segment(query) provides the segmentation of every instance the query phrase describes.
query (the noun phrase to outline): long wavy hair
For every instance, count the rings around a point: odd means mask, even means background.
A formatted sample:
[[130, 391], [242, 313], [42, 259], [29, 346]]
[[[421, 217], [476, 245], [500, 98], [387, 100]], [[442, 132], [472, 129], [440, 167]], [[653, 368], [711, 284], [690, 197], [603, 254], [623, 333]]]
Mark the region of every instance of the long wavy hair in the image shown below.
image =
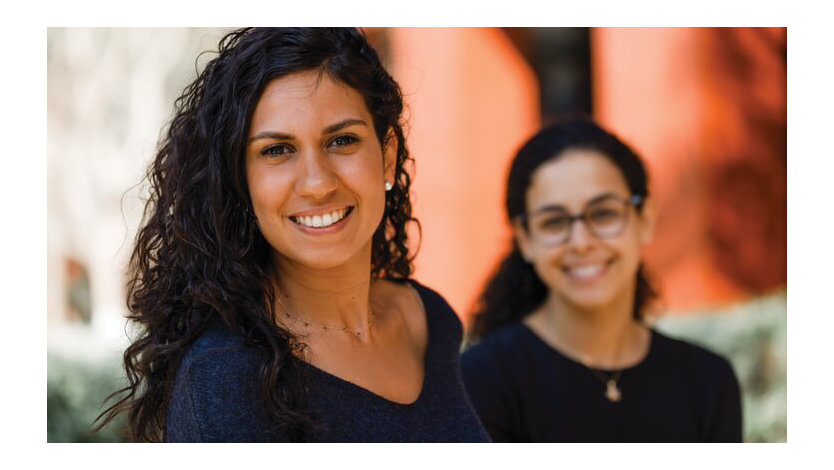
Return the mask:
[[277, 425], [291, 440], [308, 440], [315, 423], [303, 411], [305, 380], [294, 353], [299, 353], [305, 345], [274, 321], [276, 292], [271, 280], [270, 247], [256, 226], [245, 175], [245, 147], [253, 111], [268, 81], [298, 72], [316, 70], [357, 90], [364, 98], [381, 146], [397, 145], [395, 181], [386, 198], [384, 216], [372, 239], [371, 277], [406, 279], [412, 274], [412, 258], [408, 252], [406, 226], [413, 221], [409, 192], [411, 180], [404, 167], [410, 159], [401, 122], [403, 103], [401, 92], [361, 30], [349, 28], [249, 28], [232, 31], [220, 40], [217, 54], [175, 102], [175, 113], [146, 176], [151, 190], [129, 265], [128, 296], [129, 319], [141, 332], [124, 353], [123, 362], [128, 384], [107, 398], [116, 401], [99, 415], [99, 429], [120, 413], [127, 413], [129, 439], [136, 441], [162, 440], [167, 407], [176, 374], [186, 349], [215, 321], [220, 321], [243, 338], [246, 344], [262, 353], [264, 360], [259, 372], [260, 391], [266, 408]]
[[[598, 151], [616, 165], [623, 175], [632, 194], [642, 196], [643, 200], [648, 196], [648, 175], [639, 156], [614, 135], [606, 131], [590, 119], [583, 117], [572, 117], [542, 129], [527, 141], [518, 152], [511, 164], [506, 188], [505, 203], [506, 216], [511, 224], [517, 217], [526, 212], [526, 193], [534, 173], [542, 165], [559, 158], [569, 149], [582, 149]], [[514, 238], [508, 254], [500, 261], [496, 269], [487, 282], [477, 301], [468, 341], [473, 342], [508, 324], [520, 321], [541, 305], [547, 297], [548, 289], [535, 271], [533, 265], [523, 259], [517, 242]], [[658, 295], [651, 284], [641, 263], [637, 272], [633, 316], [640, 320], [646, 308]], [[637, 210], [642, 212], [643, 206], [638, 205]]]

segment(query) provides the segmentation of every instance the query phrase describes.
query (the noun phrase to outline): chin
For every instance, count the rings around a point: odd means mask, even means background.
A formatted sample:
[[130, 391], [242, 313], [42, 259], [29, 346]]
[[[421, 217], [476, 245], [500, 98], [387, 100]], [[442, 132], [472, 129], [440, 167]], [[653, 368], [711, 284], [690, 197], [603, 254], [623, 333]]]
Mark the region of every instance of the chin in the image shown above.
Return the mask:
[[307, 256], [297, 257], [292, 260], [298, 264], [308, 268], [320, 270], [325, 270], [337, 268], [348, 263], [349, 257], [328, 255]]
[[588, 311], [598, 311], [617, 306], [628, 296], [628, 286], [623, 289], [616, 289], [612, 286], [607, 286], [596, 286], [596, 288], [584, 290], [574, 288], [570, 290], [561, 289], [562, 292], [570, 292], [570, 295], [562, 296], [563, 301], [568, 304], [579, 310]]
[[612, 301], [607, 299], [571, 299], [567, 302], [574, 306], [577, 310], [586, 311], [599, 311], [605, 309], [612, 304]]

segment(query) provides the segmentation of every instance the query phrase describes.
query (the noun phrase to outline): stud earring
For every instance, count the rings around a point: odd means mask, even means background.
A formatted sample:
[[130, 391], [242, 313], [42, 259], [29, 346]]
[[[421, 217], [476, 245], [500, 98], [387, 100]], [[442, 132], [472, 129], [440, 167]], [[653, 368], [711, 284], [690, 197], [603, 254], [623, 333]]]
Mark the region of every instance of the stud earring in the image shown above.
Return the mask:
[[393, 186], [391, 182], [386, 181], [385, 184], [385, 190], [386, 192], [391, 190]]

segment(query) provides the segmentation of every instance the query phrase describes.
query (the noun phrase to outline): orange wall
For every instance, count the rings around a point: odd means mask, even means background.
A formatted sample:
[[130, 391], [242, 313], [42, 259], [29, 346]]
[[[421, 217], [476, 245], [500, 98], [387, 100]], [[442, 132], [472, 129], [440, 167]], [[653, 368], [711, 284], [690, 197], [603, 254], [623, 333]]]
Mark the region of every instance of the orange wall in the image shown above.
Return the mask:
[[390, 28], [388, 32], [390, 68], [406, 99], [409, 124], [407, 139], [416, 168], [413, 184], [414, 212], [422, 225], [422, 242], [415, 264], [415, 278], [440, 292], [462, 317], [468, 313], [483, 283], [508, 245], [509, 235], [503, 212], [504, 182], [510, 159], [521, 143], [537, 129], [539, 123], [538, 86], [532, 71], [499, 28]]

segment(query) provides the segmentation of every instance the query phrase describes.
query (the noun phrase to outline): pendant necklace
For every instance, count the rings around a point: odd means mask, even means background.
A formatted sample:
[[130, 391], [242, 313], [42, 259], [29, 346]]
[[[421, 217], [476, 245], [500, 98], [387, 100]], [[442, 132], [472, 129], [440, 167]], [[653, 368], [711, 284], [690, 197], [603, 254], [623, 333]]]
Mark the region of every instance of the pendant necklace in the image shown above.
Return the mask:
[[611, 403], [621, 401], [622, 397], [622, 392], [618, 386], [618, 381], [622, 374], [622, 370], [610, 373], [606, 375], [604, 372], [588, 367], [591, 372], [606, 386], [604, 395]]
[[610, 402], [615, 403], [621, 401], [622, 397], [622, 392], [618, 383], [622, 375], [623, 371], [622, 369], [611, 372], [600, 370], [592, 367], [590, 361], [584, 356], [581, 361], [584, 366], [605, 386], [604, 396]]

